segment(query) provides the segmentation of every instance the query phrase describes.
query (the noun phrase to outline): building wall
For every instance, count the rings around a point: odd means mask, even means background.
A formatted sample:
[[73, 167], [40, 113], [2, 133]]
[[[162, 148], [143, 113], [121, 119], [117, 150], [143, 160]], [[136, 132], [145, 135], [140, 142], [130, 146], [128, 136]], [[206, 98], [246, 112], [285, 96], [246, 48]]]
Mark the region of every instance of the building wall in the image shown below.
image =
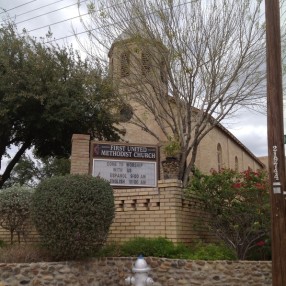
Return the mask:
[[235, 156], [238, 160], [238, 171], [242, 171], [246, 170], [250, 168], [254, 170], [261, 169], [263, 166], [262, 162], [260, 162], [258, 158], [254, 157], [254, 155], [247, 152], [245, 148], [230, 136], [218, 127], [216, 127], [209, 132], [204, 138], [201, 142], [198, 149], [198, 157], [196, 161], [196, 165], [198, 169], [207, 174], [211, 169], [218, 170], [218, 166], [217, 147], [220, 143], [222, 150], [222, 168], [230, 168], [235, 170]]

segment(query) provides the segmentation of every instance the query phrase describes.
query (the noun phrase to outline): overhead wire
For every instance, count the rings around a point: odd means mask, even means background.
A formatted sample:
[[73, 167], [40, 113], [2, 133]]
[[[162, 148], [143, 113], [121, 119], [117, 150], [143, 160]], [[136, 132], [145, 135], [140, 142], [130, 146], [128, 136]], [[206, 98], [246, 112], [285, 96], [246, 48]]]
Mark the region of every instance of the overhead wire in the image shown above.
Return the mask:
[[4, 13], [8, 13], [6, 12], [11, 11], [20, 7], [24, 6], [33, 2], [37, 1], [38, 0], [34, 0], [27, 2], [23, 4], [16, 6], [7, 10], [3, 8], [0, 8], [4, 10], [3, 12], [0, 12], [0, 15]]
[[78, 2], [80, 3], [76, 3], [62, 7], [58, 9], [50, 11], [46, 13], [41, 14], [27, 19], [19, 22], [14, 23], [17, 24], [15, 25], [19, 24], [32, 20], [38, 18], [42, 16], [45, 16], [52, 13], [68, 8], [73, 6], [76, 5], [80, 4], [87, 1], [88, 0], [84, 0], [82, 1]]
[[[53, 39], [45, 42], [45, 43], [49, 43], [58, 41], [73, 37], [84, 34], [89, 33], [96, 30], [103, 28], [104, 27], [96, 27], [96, 28], [89, 30], [72, 34], [72, 35], [65, 36], [60, 38]], [[177, 7], [192, 3], [193, 1], [194, 0], [190, 0], [190, 1], [175, 5], [174, 8], [178, 8]], [[52, 25], [61, 23], [62, 22], [69, 20], [69, 19], [68, 19], [55, 23], [50, 24], [40, 28], [37, 28], [40, 29], [52, 26]], [[81, 15], [71, 18], [70, 19], [72, 19], [88, 15], [90, 13], [86, 13], [86, 14]], [[118, 22], [107, 25], [104, 26], [106, 27], [113, 26], [119, 23], [120, 22]], [[107, 7], [106, 9], [114, 7], [118, 5], [118, 2], [117, 4]], [[151, 15], [155, 13], [153, 12], [151, 12], [146, 15]], [[37, 30], [37, 29], [35, 29], [28, 31], [31, 32]], [[123, 2], [119, 4], [123, 4], [128, 1], [123, 1]], [[131, 19], [137, 19], [135, 18], [137, 17], [133, 18]], [[94, 11], [97, 12], [99, 11]], [[167, 7], [166, 9], [168, 9]]]
[[[32, 32], [55, 25], [71, 20], [88, 15], [90, 13], [86, 13], [84, 14], [69, 18], [59, 21], [43, 26], [30, 30], [26, 30], [25, 32], [27, 33]], [[93, 29], [87, 30], [58, 38], [52, 39], [45, 42], [45, 43], [49, 43], [62, 40], [84, 34], [103, 28], [103, 27], [98, 27]], [[57, 11], [62, 10], [80, 3], [85, 2], [88, 0], [83, 0], [83, 1], [54, 10], [44, 14], [38, 15], [34, 17], [15, 23], [18, 24], [37, 18]], [[126, 1], [121, 2], [123, 3], [118, 3], [102, 9], [96, 11], [94, 12], [99, 12], [128, 2], [128, 0]], [[33, 10], [38, 10], [45, 7], [65, 0], [59, 0], [61, 1], [56, 1], [47, 5], [42, 6]], [[194, 0], [190, 0], [190, 1], [178, 4], [173, 7], [175, 8], [183, 5], [190, 4]], [[34, 0], [18, 6], [10, 9], [11, 10], [24, 5], [25, 5], [38, 0]], [[120, 22], [118, 22], [107, 25], [105, 25], [105, 27], [112, 26], [113, 26], [119, 23]], [[146, 15], [149, 15], [154, 14], [154, 12], [151, 12]], [[135, 17], [131, 19], [129, 20], [133, 20], [137, 18]], [[26, 14], [29, 12], [26, 12], [22, 14]]]
[[63, 1], [67, 1], [65, 0], [59, 0], [52, 3], [50, 3], [46, 5], [41, 6], [37, 8], [27, 11], [23, 13], [14, 15], [15, 18], [22, 16], [26, 14], [29, 14], [30, 13], [41, 9], [52, 5]]

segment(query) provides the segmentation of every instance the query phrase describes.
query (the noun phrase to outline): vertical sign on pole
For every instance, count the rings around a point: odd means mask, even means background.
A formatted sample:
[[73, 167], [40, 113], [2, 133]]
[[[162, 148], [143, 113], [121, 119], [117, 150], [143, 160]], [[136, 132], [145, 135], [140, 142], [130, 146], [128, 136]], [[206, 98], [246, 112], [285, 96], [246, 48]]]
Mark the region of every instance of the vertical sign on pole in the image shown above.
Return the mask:
[[286, 281], [286, 213], [285, 202], [286, 198], [285, 183], [285, 156], [284, 145], [283, 110], [282, 76], [281, 59], [280, 17], [279, 0], [265, 0], [266, 26], [267, 62], [267, 114], [268, 136], [268, 146], [269, 168], [271, 200], [272, 236], [272, 277], [273, 281], [272, 285], [277, 286], [286, 286]]

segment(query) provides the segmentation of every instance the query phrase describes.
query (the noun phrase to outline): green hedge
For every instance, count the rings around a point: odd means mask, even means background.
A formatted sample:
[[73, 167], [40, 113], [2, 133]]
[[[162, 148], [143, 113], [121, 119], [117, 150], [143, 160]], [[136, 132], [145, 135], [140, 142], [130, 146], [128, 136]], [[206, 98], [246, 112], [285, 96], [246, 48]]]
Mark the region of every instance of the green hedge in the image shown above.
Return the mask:
[[223, 244], [205, 243], [199, 242], [195, 243], [190, 247], [183, 244], [175, 244], [171, 241], [163, 237], [151, 238], [138, 237], [117, 245], [116, 243], [105, 245], [97, 255], [99, 256], [116, 257], [138, 257], [139, 255], [156, 257], [162, 257], [176, 259], [207, 260], [236, 260], [237, 258], [233, 250], [229, 248]]
[[74, 259], [87, 257], [98, 251], [105, 242], [108, 234], [109, 229], [114, 217], [114, 200], [112, 188], [108, 182], [100, 178], [86, 175], [66, 175], [68, 176], [54, 177], [46, 180], [39, 184], [34, 194], [32, 202], [33, 218], [36, 228], [39, 233], [44, 244], [51, 252], [52, 256], [56, 259]]

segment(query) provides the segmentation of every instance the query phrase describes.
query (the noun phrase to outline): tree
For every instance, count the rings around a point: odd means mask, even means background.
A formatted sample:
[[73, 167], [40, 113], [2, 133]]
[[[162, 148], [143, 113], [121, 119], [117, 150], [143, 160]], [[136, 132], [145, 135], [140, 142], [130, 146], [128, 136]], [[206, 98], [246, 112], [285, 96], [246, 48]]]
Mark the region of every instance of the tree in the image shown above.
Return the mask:
[[50, 157], [40, 158], [35, 156], [31, 157], [28, 155], [24, 154], [20, 159], [11, 172], [10, 177], [2, 187], [5, 188], [15, 185], [25, 186], [33, 188], [39, 184], [42, 181], [53, 176], [62, 176], [70, 173], [70, 160], [67, 158]]
[[[239, 108], [244, 107], [260, 110], [265, 104], [265, 44], [264, 37], [265, 31], [261, 17], [260, 7], [261, 1], [238, 1], [234, 0], [226, 1], [208, 1], [154, 0], [150, 1], [132, 0], [119, 3], [115, 0], [105, 1], [90, 1], [86, 8], [90, 16], [89, 20], [81, 18], [85, 28], [88, 33], [91, 45], [85, 48], [92, 54], [99, 49], [101, 56], [107, 53], [113, 43], [120, 41], [128, 47], [128, 39], [136, 40], [140, 51], [144, 51], [145, 55], [137, 56], [138, 60], [145, 60], [145, 77], [138, 73], [137, 80], [141, 83], [135, 86], [125, 80], [114, 84], [124, 91], [124, 86], [133, 89], [127, 100], [131, 98], [146, 109], [154, 118], [160, 129], [165, 135], [166, 141], [169, 136], [178, 140], [181, 146], [179, 179], [186, 185], [190, 174], [194, 168], [198, 145], [207, 133], [216, 126], [224, 119], [234, 114]], [[153, 132], [147, 124], [144, 117], [134, 115], [131, 122], [154, 136], [158, 141], [162, 141], [158, 134]], [[152, 62], [162, 66], [161, 78], [147, 65]], [[156, 46], [160, 52], [152, 59], [152, 50]], [[79, 5], [79, 12], [84, 13], [84, 7]], [[162, 90], [162, 81], [166, 83], [166, 89]], [[103, 62], [107, 62], [106, 58], [101, 57]]]
[[113, 96], [111, 87], [104, 75], [104, 71], [97, 65], [92, 63], [88, 60], [81, 60], [80, 56], [70, 47], [60, 47], [56, 45], [47, 46], [41, 41], [31, 38], [26, 34], [20, 35], [13, 24], [9, 23], [0, 29], [0, 155], [0, 159], [6, 155], [11, 145], [18, 148], [0, 177], [0, 189], [9, 177], [14, 167], [26, 150], [33, 146], [37, 155], [42, 157], [49, 156], [59, 156], [66, 157], [70, 155], [71, 139], [72, 133], [90, 133], [91, 138], [117, 140], [119, 136], [116, 129], [113, 125], [114, 119], [109, 110], [118, 104], [117, 99]]
[[269, 194], [268, 187], [269, 187], [267, 174], [263, 171], [256, 172], [249, 170], [239, 173], [230, 169], [225, 169], [220, 172], [213, 171], [211, 175], [204, 175], [196, 171], [189, 188], [189, 194], [201, 203], [199, 206], [211, 216], [207, 223], [210, 229], [231, 248], [235, 250], [239, 259], [245, 259], [249, 251], [264, 239], [269, 236], [270, 230], [270, 213]]
[[0, 226], [10, 232], [10, 243], [13, 244], [14, 234], [17, 233], [18, 237], [18, 241], [20, 244], [20, 239], [21, 233], [24, 237], [26, 235], [27, 227], [27, 222], [30, 216], [32, 197], [33, 190], [26, 188], [17, 186], [13, 186], [13, 187], [2, 190], [0, 190]]

